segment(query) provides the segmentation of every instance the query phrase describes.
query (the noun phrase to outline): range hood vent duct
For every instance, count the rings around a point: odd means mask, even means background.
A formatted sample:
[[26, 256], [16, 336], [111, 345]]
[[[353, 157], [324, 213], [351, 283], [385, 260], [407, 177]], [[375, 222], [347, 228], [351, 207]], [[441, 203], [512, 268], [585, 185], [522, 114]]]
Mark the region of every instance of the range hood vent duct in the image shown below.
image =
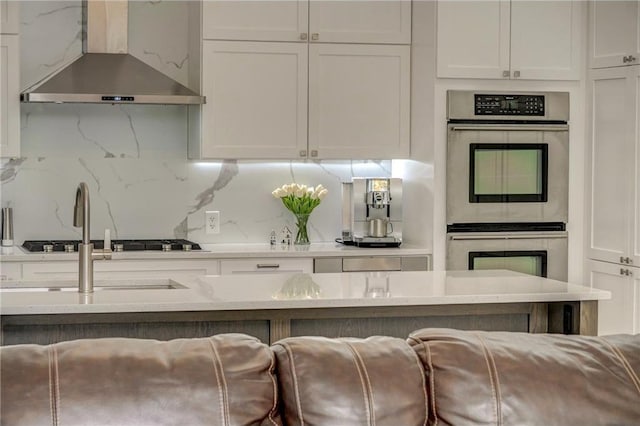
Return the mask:
[[83, 31], [83, 55], [67, 66], [48, 76], [25, 91], [21, 95], [21, 102], [72, 103], [112, 103], [135, 104], [177, 104], [184, 105], [205, 103], [205, 98], [141, 61], [128, 53], [128, 2], [109, 0], [83, 0], [83, 21], [86, 25], [86, 31]]

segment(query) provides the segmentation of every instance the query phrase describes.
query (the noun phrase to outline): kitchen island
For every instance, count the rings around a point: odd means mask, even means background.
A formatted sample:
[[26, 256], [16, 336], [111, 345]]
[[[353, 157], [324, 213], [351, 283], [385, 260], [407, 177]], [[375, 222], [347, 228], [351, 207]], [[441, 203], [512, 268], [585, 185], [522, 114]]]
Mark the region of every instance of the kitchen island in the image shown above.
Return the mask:
[[0, 303], [2, 330], [2, 344], [33, 343], [43, 344], [78, 338], [115, 336], [165, 339], [203, 336], [226, 332], [241, 332], [253, 335], [266, 342], [297, 335], [351, 336], [358, 337], [380, 334], [402, 337], [417, 328], [430, 327], [539, 332], [562, 332], [595, 335], [597, 330], [597, 301], [610, 298], [609, 292], [564, 282], [502, 270], [494, 271], [373, 272], [306, 274], [261, 274], [230, 276], [215, 275], [185, 278], [178, 281], [169, 279], [155, 280], [97, 281], [95, 293], [86, 296], [73, 291], [73, 283], [60, 281], [20, 282], [3, 282]]

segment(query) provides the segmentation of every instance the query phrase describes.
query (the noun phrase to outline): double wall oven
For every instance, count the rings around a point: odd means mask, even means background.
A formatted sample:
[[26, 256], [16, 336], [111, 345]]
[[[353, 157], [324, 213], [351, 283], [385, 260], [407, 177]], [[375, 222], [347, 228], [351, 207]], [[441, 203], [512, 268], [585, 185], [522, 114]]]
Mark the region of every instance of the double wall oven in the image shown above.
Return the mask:
[[448, 139], [447, 146], [447, 269], [508, 269], [563, 280], [567, 278], [567, 241], [566, 224], [568, 216], [569, 116], [569, 94], [564, 92], [523, 92], [511, 93], [488, 91], [449, 91], [447, 98]]

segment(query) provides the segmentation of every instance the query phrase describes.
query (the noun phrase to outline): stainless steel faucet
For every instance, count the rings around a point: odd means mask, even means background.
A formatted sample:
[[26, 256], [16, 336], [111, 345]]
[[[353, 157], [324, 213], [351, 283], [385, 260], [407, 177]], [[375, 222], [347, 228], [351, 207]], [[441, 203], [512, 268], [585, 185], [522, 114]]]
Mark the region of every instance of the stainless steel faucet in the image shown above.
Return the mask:
[[111, 251], [110, 247], [106, 247], [102, 250], [94, 250], [94, 245], [90, 241], [90, 210], [89, 193], [87, 184], [83, 182], [78, 185], [76, 193], [74, 212], [74, 227], [82, 227], [82, 242], [78, 245], [79, 257], [79, 286], [78, 291], [81, 293], [93, 293], [93, 259], [111, 259]]

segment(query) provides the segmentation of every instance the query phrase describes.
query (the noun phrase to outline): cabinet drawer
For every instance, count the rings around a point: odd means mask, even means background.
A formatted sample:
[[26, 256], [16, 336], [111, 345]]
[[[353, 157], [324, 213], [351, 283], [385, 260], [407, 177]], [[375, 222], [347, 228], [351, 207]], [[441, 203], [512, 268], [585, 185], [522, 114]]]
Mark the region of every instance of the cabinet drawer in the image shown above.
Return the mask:
[[21, 264], [17, 263], [2, 263], [0, 266], [0, 280], [4, 281], [7, 280], [20, 280], [22, 277], [22, 269]]
[[[116, 261], [94, 261], [94, 279], [149, 278], [178, 277], [213, 274], [218, 273], [217, 261], [202, 260], [194, 261], [175, 260], [153, 261], [135, 261], [120, 260]], [[25, 263], [23, 267], [23, 280], [78, 280], [78, 263], [71, 261], [54, 262]]]
[[248, 259], [237, 260], [233, 259], [220, 261], [220, 271], [221, 275], [234, 274], [269, 273], [288, 273], [292, 272], [309, 273], [313, 273], [313, 260], [311, 259], [258, 258]]

